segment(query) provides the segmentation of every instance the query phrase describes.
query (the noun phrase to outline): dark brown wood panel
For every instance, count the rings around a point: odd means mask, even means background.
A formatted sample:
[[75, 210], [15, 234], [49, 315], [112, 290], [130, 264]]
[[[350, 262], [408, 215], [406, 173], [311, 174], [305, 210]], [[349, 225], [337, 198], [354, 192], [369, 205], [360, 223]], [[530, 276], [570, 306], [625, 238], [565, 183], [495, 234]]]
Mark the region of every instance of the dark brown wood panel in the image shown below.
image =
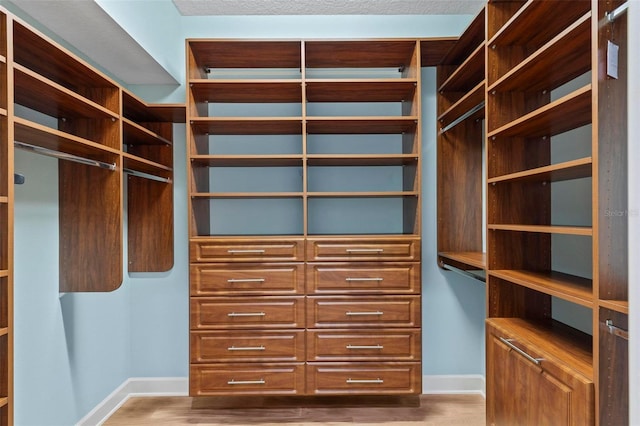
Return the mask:
[[192, 80], [190, 83], [191, 92], [194, 98], [195, 102], [214, 102], [237, 103], [253, 102], [258, 103], [298, 103], [302, 102], [302, 84], [301, 80], [292, 81], [282, 80], [254, 80], [249, 81], [243, 80]]
[[[297, 41], [274, 40], [270, 41], [235, 40], [223, 40], [213, 43], [209, 40], [202, 40], [192, 39], [187, 41], [196, 66], [189, 67], [193, 71], [203, 67], [218, 68], [292, 68], [301, 69], [301, 43]], [[192, 73], [192, 77], [196, 74]]]
[[599, 338], [598, 349], [600, 353], [597, 367], [599, 372], [598, 382], [599, 386], [599, 424], [609, 426], [629, 424], [629, 356], [628, 315], [601, 308], [599, 312]]
[[402, 68], [411, 64], [417, 47], [417, 40], [388, 40], [358, 40], [352, 41], [348, 40], [332, 41], [305, 41], [305, 64], [307, 68], [334, 68], [363, 67], [367, 68], [388, 67]]

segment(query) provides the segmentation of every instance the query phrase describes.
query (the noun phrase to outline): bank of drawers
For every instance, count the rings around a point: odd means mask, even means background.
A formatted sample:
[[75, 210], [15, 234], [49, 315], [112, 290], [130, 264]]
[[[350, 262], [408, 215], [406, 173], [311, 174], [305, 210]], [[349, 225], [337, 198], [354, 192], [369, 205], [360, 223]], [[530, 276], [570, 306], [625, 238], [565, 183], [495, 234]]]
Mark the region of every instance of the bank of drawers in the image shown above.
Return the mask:
[[[415, 394], [421, 391], [420, 268], [419, 240], [390, 238], [354, 240], [345, 238], [305, 240], [201, 239], [191, 242], [190, 395], [260, 395], [399, 394]], [[305, 264], [305, 246], [309, 262]]]

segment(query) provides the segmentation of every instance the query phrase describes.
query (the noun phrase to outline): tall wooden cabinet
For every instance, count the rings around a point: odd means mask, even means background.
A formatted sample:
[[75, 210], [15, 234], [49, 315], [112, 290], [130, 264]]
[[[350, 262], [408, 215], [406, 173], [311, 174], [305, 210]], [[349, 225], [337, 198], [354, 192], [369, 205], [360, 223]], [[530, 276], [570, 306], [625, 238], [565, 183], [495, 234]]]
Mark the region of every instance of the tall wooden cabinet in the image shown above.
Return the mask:
[[420, 224], [420, 56], [418, 40], [308, 40], [302, 41], [186, 40], [189, 91], [187, 95], [190, 228], [191, 348], [190, 395], [267, 395], [414, 394], [421, 393]]
[[[626, 25], [623, 2], [607, 1], [495, 1], [489, 1], [484, 12], [486, 25], [485, 111], [486, 137], [487, 411], [487, 424], [519, 424], [616, 425], [628, 423], [628, 384], [627, 216], [626, 149], [627, 142]], [[444, 186], [458, 176], [463, 188], [473, 185], [469, 172], [457, 174], [445, 170], [478, 161], [477, 151], [458, 149], [453, 156], [451, 147], [479, 143], [472, 124], [463, 122], [456, 146], [448, 135], [439, 139], [440, 186]], [[445, 195], [439, 197], [440, 258], [462, 268], [475, 265], [444, 250], [468, 250], [449, 235], [447, 221], [459, 220], [457, 239], [467, 241], [468, 247], [478, 247], [479, 232], [461, 219], [448, 219], [455, 201]], [[454, 50], [467, 52], [458, 69], [472, 62], [476, 52], [467, 47], [481, 14], [465, 33]], [[439, 112], [452, 108], [448, 92], [439, 93]], [[471, 208], [468, 223], [473, 223], [477, 213]], [[446, 78], [450, 64], [439, 67]], [[460, 104], [473, 93], [473, 89], [461, 97]]]

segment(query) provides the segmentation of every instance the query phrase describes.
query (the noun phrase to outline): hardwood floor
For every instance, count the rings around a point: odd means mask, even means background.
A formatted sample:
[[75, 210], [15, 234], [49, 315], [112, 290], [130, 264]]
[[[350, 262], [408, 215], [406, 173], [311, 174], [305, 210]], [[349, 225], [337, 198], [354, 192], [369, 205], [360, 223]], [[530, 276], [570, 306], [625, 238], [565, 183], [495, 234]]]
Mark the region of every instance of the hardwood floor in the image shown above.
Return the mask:
[[192, 398], [186, 397], [135, 397], [130, 399], [103, 424], [107, 426], [162, 425], [182, 425], [205, 424], [210, 425], [311, 426], [356, 424], [360, 426], [370, 425], [421, 426], [485, 426], [485, 399], [479, 395], [422, 395], [418, 397], [407, 398], [391, 397], [333, 397], [311, 398], [247, 397]]

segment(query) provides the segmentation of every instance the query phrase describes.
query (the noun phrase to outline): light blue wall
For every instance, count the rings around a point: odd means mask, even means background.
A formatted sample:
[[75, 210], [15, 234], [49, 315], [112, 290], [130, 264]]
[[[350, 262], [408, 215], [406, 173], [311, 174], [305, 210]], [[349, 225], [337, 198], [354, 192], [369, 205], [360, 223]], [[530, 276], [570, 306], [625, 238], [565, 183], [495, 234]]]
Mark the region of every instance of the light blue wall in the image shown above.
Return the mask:
[[[113, 293], [58, 295], [56, 160], [23, 153], [17, 153], [16, 170], [27, 175], [27, 185], [16, 189], [16, 355], [16, 425], [72, 424], [81, 418], [128, 377], [186, 377], [188, 373], [188, 260], [185, 127], [181, 124], [174, 129], [175, 191], [175, 267], [167, 273], [126, 275], [122, 287]], [[184, 38], [200, 37], [253, 38], [319, 38], [418, 37], [458, 35], [470, 20], [469, 16], [446, 17], [406, 16], [271, 17], [179, 18], [166, 9], [168, 0], [131, 2], [100, 0], [100, 4], [180, 81], [184, 81]], [[435, 70], [423, 69], [423, 283], [424, 375], [484, 374], [483, 326], [484, 312], [484, 287], [474, 281], [440, 270], [436, 265], [436, 227]], [[149, 101], [184, 102], [184, 87], [137, 87], [130, 88]]]

